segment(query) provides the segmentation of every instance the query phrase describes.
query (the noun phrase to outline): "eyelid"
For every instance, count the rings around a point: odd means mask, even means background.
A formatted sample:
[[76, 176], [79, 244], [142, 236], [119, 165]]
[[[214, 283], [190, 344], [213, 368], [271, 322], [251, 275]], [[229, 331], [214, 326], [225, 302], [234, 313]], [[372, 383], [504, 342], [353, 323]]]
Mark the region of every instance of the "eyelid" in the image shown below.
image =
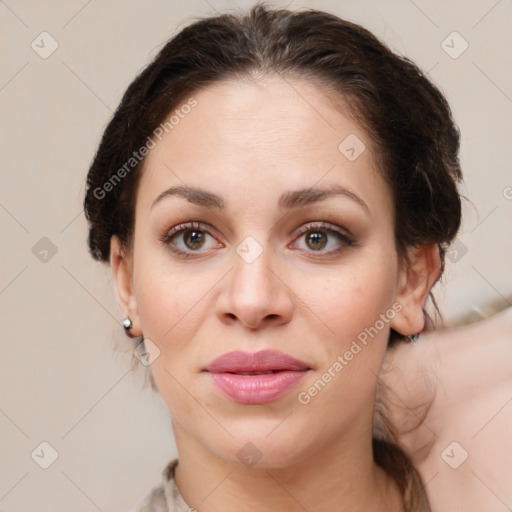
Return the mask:
[[218, 236], [213, 234], [212, 231], [216, 231], [210, 226], [200, 221], [187, 221], [174, 226], [170, 229], [164, 232], [159, 238], [161, 242], [167, 242], [174, 236], [178, 233], [189, 230], [198, 230], [203, 231], [208, 234], [214, 238], [219, 238]]
[[321, 230], [334, 232], [340, 235], [345, 238], [352, 243], [355, 243], [355, 238], [349, 231], [329, 222], [325, 221], [312, 221], [300, 227], [297, 231], [299, 236], [307, 232], [317, 230]]

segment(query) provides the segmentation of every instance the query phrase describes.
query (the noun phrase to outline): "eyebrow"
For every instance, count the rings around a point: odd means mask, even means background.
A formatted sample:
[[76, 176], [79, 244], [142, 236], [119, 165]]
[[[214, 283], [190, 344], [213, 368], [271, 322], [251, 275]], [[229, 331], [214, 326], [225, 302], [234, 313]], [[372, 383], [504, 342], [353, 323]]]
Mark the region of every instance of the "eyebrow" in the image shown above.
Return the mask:
[[[287, 210], [316, 203], [331, 197], [340, 195], [350, 199], [358, 204], [370, 214], [372, 214], [367, 204], [356, 194], [343, 186], [335, 184], [325, 188], [308, 187], [294, 191], [288, 191], [282, 194], [279, 199], [278, 205], [281, 210]], [[225, 202], [222, 196], [197, 187], [187, 186], [174, 186], [162, 192], [152, 203], [151, 209], [159, 202], [168, 197], [177, 196], [181, 197], [192, 203], [200, 206], [211, 207], [221, 210], [225, 208]]]

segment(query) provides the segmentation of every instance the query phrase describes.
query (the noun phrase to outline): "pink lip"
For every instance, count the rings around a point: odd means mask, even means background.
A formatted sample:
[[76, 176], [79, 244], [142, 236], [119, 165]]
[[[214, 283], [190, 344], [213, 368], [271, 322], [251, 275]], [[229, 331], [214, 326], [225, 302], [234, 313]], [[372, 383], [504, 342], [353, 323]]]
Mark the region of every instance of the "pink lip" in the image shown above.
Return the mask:
[[[213, 383], [228, 396], [238, 402], [246, 404], [261, 404], [275, 400], [284, 394], [296, 384], [307, 372], [310, 368], [307, 364], [279, 351], [271, 350], [264, 350], [254, 353], [235, 351], [227, 353], [217, 358], [208, 365], [205, 370], [210, 373]], [[247, 372], [254, 373], [247, 376]], [[272, 371], [273, 373], [262, 373]]]

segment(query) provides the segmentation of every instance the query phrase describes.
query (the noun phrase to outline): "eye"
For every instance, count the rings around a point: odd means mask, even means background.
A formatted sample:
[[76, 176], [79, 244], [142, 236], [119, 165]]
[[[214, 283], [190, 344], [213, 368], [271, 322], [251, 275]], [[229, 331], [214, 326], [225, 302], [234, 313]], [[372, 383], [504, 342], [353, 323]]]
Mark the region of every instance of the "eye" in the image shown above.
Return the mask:
[[352, 246], [355, 242], [353, 238], [345, 233], [339, 228], [332, 224], [324, 222], [318, 222], [305, 225], [299, 229], [299, 236], [296, 240], [304, 239], [305, 248], [299, 249], [311, 252], [318, 252], [324, 254], [331, 254], [339, 252], [343, 250], [348, 246]]
[[[199, 256], [211, 249], [225, 247], [217, 238], [210, 234], [209, 227], [199, 222], [189, 222], [180, 224], [165, 232], [159, 239], [174, 253], [183, 258]], [[305, 225], [298, 230], [299, 235], [296, 241], [304, 238], [304, 246], [298, 250], [324, 255], [328, 255], [340, 252], [348, 246], [354, 245], [355, 240], [340, 228], [327, 222], [317, 222]]]
[[168, 246], [170, 250], [182, 256], [187, 257], [194, 256], [194, 253], [200, 253], [204, 252], [210, 248], [215, 248], [215, 242], [223, 247], [208, 231], [206, 226], [198, 222], [189, 222], [174, 227], [160, 238], [162, 242]]

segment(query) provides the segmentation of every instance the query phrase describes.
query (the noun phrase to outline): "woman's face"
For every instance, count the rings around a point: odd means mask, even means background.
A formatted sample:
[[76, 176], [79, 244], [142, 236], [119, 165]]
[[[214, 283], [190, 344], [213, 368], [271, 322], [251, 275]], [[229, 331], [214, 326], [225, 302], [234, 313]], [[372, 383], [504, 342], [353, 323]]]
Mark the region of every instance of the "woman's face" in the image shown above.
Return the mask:
[[[158, 389], [170, 411], [177, 440], [226, 460], [242, 463], [246, 454], [259, 458], [259, 466], [276, 467], [288, 465], [340, 443], [356, 447], [370, 438], [376, 382], [395, 315], [401, 306], [396, 301], [400, 276], [394, 242], [393, 202], [390, 190], [377, 171], [370, 137], [354, 122], [333, 109], [319, 88], [303, 81], [270, 77], [260, 80], [217, 83], [193, 95], [198, 104], [166, 133], [147, 156], [138, 191], [132, 260], [132, 320], [161, 352], [150, 366]], [[219, 365], [211, 365], [217, 357], [242, 350]], [[249, 355], [265, 350], [280, 351], [282, 355], [260, 353], [260, 358]], [[301, 363], [295, 366], [285, 359], [288, 355]]]

